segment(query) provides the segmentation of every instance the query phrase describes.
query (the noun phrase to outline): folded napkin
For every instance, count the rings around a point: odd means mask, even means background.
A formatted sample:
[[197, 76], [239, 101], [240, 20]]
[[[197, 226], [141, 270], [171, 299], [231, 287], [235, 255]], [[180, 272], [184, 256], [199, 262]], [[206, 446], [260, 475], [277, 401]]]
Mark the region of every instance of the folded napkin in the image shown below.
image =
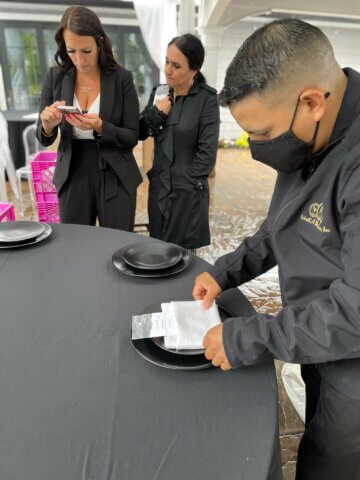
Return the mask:
[[214, 303], [210, 309], [205, 310], [202, 305], [202, 301], [186, 301], [182, 302], [172, 302], [160, 305], [163, 313], [170, 316], [178, 335], [164, 336], [164, 344], [167, 349], [203, 349], [203, 339], [208, 330], [221, 322], [217, 305]]

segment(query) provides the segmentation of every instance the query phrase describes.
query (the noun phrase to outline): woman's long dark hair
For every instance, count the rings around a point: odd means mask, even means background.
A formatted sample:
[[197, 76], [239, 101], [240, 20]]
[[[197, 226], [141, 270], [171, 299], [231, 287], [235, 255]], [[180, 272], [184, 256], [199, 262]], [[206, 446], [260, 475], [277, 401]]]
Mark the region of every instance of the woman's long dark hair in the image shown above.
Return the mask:
[[190, 70], [196, 70], [197, 72], [194, 78], [195, 82], [206, 84], [206, 80], [204, 76], [200, 71], [203, 64], [205, 55], [205, 51], [201, 40], [192, 34], [188, 33], [174, 38], [171, 40], [168, 46], [175, 45], [183, 54], [187, 58]]
[[90, 36], [94, 38], [99, 49], [99, 56], [98, 63], [102, 72], [108, 74], [119, 68], [119, 65], [114, 58], [112, 51], [111, 41], [105, 32], [98, 16], [91, 10], [83, 6], [71, 6], [65, 11], [55, 35], [55, 40], [58, 47], [55, 56], [56, 63], [65, 71], [73, 67], [73, 63], [67, 53], [65, 42], [63, 36], [64, 30], [67, 29], [75, 34], [83, 36]]

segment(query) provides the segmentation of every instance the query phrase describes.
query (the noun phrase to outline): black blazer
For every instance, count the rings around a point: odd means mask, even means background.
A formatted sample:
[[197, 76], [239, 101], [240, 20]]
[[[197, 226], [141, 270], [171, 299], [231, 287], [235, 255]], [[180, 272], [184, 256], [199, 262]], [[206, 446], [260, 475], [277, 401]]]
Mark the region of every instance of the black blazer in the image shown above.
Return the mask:
[[[103, 129], [102, 136], [98, 137], [95, 132], [94, 139], [98, 141], [99, 153], [103, 160], [113, 168], [127, 192], [131, 195], [142, 181], [142, 177], [132, 152], [138, 140], [139, 122], [139, 107], [137, 94], [133, 82], [132, 73], [121, 67], [110, 74], [101, 74], [100, 87], [100, 108], [99, 115], [103, 121]], [[43, 86], [40, 101], [40, 113], [47, 106], [56, 101], [64, 100], [67, 105], [73, 105], [75, 82], [75, 67], [65, 72], [58, 66], [50, 68]], [[54, 177], [54, 183], [59, 194], [68, 177], [72, 153], [72, 126], [63, 119], [60, 125], [61, 137], [58, 152], [58, 157]], [[37, 127], [37, 138], [42, 145], [49, 146], [55, 141], [58, 133], [58, 127], [54, 129], [53, 135], [49, 138], [43, 136], [40, 116]]]

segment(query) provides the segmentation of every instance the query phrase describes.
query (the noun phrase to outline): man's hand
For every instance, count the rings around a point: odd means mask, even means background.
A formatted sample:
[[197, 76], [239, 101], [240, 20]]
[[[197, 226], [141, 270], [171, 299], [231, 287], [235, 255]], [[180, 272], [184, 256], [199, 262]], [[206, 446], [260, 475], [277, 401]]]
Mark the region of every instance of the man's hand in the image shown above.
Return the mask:
[[195, 300], [203, 300], [203, 307], [208, 310], [212, 305], [214, 301], [219, 295], [221, 292], [221, 288], [212, 276], [209, 273], [205, 272], [196, 277], [195, 282], [192, 293]]
[[208, 331], [204, 338], [203, 343], [205, 350], [205, 357], [210, 360], [215, 367], [220, 367], [223, 371], [227, 371], [232, 368], [227, 359], [223, 344], [222, 334], [223, 330], [223, 324], [219, 324], [214, 327]]

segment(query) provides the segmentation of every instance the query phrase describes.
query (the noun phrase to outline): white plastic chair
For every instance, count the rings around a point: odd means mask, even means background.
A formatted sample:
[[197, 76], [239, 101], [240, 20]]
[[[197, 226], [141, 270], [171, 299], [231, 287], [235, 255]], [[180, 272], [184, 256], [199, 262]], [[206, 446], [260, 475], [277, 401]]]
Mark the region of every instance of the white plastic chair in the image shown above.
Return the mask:
[[1, 164], [0, 167], [0, 202], [8, 203], [6, 202], [8, 201], [7, 194], [5, 177], [5, 170], [3, 166]]
[[5, 172], [7, 173], [10, 184], [14, 194], [17, 199], [19, 197], [14, 166], [8, 140], [8, 125], [6, 120], [4, 116], [0, 110], [0, 201], [7, 202], [7, 194], [6, 187]]
[[35, 211], [34, 196], [33, 186], [32, 181], [32, 174], [30, 162], [36, 153], [43, 149], [41, 145], [38, 141], [36, 137], [36, 131], [37, 125], [35, 123], [28, 126], [23, 130], [22, 137], [25, 154], [25, 166], [21, 167], [16, 170], [16, 176], [19, 190], [20, 206], [21, 215], [24, 215], [23, 199], [22, 190], [22, 186], [21, 179], [26, 178], [28, 182], [30, 195], [34, 211]]

